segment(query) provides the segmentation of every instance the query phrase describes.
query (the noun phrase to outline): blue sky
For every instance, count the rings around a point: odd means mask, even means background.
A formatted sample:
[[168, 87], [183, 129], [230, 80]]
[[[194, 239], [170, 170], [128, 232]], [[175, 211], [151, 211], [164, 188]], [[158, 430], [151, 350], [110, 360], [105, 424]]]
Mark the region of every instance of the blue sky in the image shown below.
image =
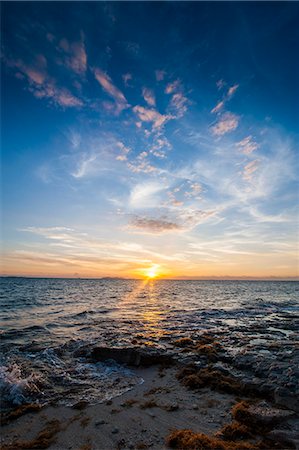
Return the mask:
[[2, 190], [4, 274], [63, 276], [142, 276], [152, 267], [161, 276], [220, 277], [293, 277], [298, 275], [298, 104], [298, 4], [294, 2], [108, 2], [19, 2], [2, 2]]

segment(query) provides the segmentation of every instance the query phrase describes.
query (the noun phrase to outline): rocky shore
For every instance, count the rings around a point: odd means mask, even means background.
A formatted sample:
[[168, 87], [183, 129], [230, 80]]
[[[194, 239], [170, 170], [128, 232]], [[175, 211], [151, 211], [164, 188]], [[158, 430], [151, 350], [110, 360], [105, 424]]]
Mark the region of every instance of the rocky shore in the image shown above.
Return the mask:
[[107, 402], [91, 405], [85, 401], [78, 402], [70, 408], [54, 405], [41, 408], [37, 405], [25, 405], [2, 416], [2, 450], [16, 450], [36, 448], [96, 450], [153, 448], [158, 450], [166, 448], [226, 450], [299, 448], [299, 363], [299, 349], [296, 345], [295, 335], [286, 333], [277, 340], [273, 339], [273, 334], [282, 332], [273, 329], [261, 336], [261, 330], [251, 330], [247, 334], [238, 329], [228, 336], [223, 333], [213, 333], [192, 334], [167, 342], [163, 349], [132, 339], [132, 345], [124, 347], [110, 346], [81, 347], [80, 356], [91, 362], [113, 360], [130, 368], [145, 382], [136, 385], [129, 391]]

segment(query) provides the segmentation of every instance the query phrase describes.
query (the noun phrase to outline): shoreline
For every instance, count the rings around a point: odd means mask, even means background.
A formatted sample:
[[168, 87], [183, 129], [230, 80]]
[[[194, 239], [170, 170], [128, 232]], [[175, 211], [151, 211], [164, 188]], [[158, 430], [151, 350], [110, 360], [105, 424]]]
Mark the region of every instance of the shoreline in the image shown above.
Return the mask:
[[[156, 450], [170, 448], [190, 448], [240, 450], [244, 448], [253, 449], [276, 449], [299, 448], [299, 423], [298, 410], [291, 409], [296, 405], [272, 395], [263, 388], [259, 390], [257, 385], [240, 380], [222, 369], [217, 342], [195, 342], [186, 337], [176, 342], [181, 361], [176, 359], [172, 361], [169, 355], [157, 354], [152, 350], [134, 348], [126, 349], [103, 347], [94, 348], [92, 354], [93, 359], [102, 360], [112, 356], [118, 363], [127, 363], [144, 382], [135, 386], [129, 391], [106, 402], [92, 405], [82, 401], [72, 407], [60, 406], [46, 406], [34, 412], [26, 412], [19, 417], [8, 421], [2, 428], [2, 450], [23, 450], [33, 448], [48, 448], [54, 450], [74, 450], [151, 449]], [[195, 356], [191, 358], [192, 351]]]

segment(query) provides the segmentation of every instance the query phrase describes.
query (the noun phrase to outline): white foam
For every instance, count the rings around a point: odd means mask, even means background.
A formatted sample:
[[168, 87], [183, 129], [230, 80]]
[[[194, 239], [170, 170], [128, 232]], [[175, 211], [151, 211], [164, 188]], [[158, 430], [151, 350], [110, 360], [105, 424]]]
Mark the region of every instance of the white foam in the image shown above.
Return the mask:
[[15, 405], [19, 405], [24, 403], [30, 401], [31, 394], [40, 392], [40, 391], [37, 385], [38, 378], [36, 374], [31, 374], [27, 377], [22, 375], [22, 372], [20, 368], [17, 364], [13, 364], [10, 366], [0, 366], [0, 390], [2, 399], [7, 402], [11, 403]]

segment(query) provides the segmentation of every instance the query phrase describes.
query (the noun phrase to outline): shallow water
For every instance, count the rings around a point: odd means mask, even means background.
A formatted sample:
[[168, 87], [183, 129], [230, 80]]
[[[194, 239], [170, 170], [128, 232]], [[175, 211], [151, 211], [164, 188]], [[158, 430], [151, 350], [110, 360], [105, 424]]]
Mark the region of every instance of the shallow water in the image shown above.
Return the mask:
[[142, 382], [133, 372], [112, 362], [108, 364], [91, 363], [80, 352], [80, 348], [102, 344], [113, 346], [126, 346], [134, 344], [143, 347], [156, 347], [164, 351], [173, 350], [173, 341], [179, 337], [195, 336], [207, 330], [224, 341], [228, 352], [234, 354], [245, 351], [257, 358], [268, 356], [273, 358], [273, 342], [276, 353], [287, 352], [286, 343], [291, 352], [297, 340], [296, 332], [299, 328], [298, 282], [238, 281], [183, 281], [161, 280], [150, 281], [110, 279], [94, 280], [2, 278], [0, 299], [2, 328], [1, 341], [1, 362], [0, 377], [4, 406], [36, 400], [43, 402], [56, 401], [70, 405], [83, 398], [92, 402], [106, 400], [131, 388], [134, 384]]

